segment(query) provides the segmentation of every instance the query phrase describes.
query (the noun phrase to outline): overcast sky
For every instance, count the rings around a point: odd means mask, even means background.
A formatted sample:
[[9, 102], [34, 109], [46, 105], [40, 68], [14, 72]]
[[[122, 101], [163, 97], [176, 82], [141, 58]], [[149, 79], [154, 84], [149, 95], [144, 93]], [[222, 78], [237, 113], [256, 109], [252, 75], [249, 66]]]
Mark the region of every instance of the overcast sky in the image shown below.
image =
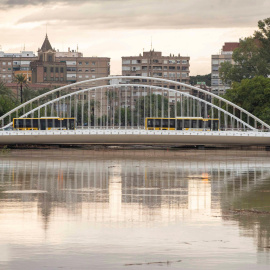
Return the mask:
[[66, 51], [68, 47], [75, 50], [79, 45], [79, 51], [83, 52], [84, 56], [103, 56], [111, 58], [111, 74], [121, 74], [121, 56], [137, 55], [151, 48], [151, 36], [153, 47], [156, 51], [162, 51], [163, 55], [178, 54], [191, 57], [191, 75], [204, 74], [211, 72], [211, 54], [218, 54], [224, 42], [232, 42], [237, 41], [242, 37], [250, 36], [257, 28], [257, 22], [270, 16], [270, 0], [153, 0], [11, 0], [0, 0], [0, 45], [5, 52], [19, 52], [24, 48], [35, 51], [42, 45], [46, 32], [46, 24], [49, 38], [53, 48]]

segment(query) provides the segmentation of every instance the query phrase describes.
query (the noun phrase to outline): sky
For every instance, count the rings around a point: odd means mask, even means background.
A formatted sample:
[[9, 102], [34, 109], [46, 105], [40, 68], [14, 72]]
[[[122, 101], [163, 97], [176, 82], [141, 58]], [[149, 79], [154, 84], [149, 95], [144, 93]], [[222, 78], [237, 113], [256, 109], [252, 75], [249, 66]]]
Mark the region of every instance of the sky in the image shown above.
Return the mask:
[[224, 42], [237, 42], [241, 38], [251, 36], [257, 28], [258, 21], [270, 17], [270, 0], [264, 0], [149, 0], [39, 0], [0, 0], [0, 50], [7, 52], [19, 52], [24, 49], [36, 51], [42, 45], [47, 31], [52, 46], [61, 51], [67, 51], [68, 47], [75, 50], [78, 48], [85, 56], [111, 57], [111, 75], [121, 75], [121, 56], [137, 56], [144, 51], [148, 51], [152, 48], [156, 51], [161, 51], [164, 55], [175, 54], [185, 56], [190, 56], [190, 75], [203, 75], [211, 72], [211, 55], [219, 53]]

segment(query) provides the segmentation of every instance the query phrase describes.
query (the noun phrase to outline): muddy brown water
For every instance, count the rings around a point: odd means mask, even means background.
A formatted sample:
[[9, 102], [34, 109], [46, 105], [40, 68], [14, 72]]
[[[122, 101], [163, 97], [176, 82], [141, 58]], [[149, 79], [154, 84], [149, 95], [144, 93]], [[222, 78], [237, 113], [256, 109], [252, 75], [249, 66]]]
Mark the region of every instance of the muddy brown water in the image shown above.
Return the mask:
[[123, 269], [269, 269], [270, 263], [270, 152], [253, 150], [201, 150], [105, 149], [94, 150], [74, 149], [45, 149], [43, 150], [13, 150], [0, 153], [0, 269]]

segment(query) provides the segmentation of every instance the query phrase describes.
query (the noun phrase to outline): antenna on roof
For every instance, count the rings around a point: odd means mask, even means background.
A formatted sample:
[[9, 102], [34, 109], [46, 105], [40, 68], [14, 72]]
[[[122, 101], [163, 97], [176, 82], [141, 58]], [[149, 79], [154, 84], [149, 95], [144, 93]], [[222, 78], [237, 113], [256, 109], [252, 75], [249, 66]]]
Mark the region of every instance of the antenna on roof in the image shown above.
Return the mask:
[[77, 52], [79, 52], [78, 45], [77, 43]]

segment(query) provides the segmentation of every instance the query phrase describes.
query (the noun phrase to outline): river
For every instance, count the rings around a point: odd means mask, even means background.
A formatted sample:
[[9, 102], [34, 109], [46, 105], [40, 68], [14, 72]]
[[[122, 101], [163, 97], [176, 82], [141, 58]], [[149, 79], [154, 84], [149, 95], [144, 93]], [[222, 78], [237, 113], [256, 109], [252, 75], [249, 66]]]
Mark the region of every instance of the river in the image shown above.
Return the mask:
[[175, 150], [133, 149], [110, 149], [92, 150], [72, 149], [13, 150], [0, 153], [0, 270], [23, 269], [32, 270], [41, 269], [183, 269], [269, 269], [270, 263], [270, 152], [259, 150], [241, 150], [223, 149], [202, 150], [182, 149]]

